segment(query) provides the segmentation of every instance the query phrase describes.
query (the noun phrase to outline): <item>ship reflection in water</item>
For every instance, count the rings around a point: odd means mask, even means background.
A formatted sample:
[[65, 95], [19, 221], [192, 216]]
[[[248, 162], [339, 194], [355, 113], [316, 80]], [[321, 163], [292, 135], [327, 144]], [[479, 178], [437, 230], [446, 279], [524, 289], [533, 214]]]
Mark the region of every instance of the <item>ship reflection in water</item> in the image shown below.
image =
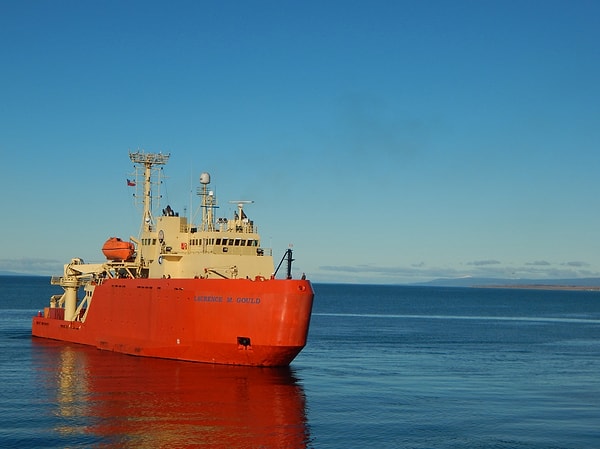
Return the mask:
[[43, 387], [40, 393], [53, 410], [48, 410], [55, 418], [54, 433], [67, 447], [89, 443], [94, 446], [109, 447], [228, 447], [303, 448], [309, 443], [304, 393], [290, 368], [263, 368], [210, 365], [130, 356], [107, 352], [88, 347], [34, 339], [34, 362], [41, 377]]

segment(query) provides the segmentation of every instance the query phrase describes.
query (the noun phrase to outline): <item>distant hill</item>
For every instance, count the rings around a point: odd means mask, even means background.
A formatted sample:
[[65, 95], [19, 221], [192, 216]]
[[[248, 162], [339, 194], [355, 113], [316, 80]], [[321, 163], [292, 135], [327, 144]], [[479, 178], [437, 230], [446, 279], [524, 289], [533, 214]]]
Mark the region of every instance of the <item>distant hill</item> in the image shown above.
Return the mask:
[[491, 278], [463, 277], [461, 278], [442, 278], [412, 285], [434, 286], [457, 287], [464, 287], [515, 286], [558, 286], [587, 287], [600, 287], [600, 278], [585, 278], [563, 279], [513, 279]]

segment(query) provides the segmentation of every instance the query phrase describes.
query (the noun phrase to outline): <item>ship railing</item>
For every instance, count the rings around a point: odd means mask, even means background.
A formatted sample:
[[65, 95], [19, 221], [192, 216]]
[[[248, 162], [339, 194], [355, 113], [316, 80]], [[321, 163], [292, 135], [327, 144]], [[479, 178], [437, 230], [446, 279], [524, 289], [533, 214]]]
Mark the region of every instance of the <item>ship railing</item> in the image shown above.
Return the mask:
[[258, 226], [256, 226], [252, 223], [241, 223], [243, 224], [238, 224], [229, 226], [226, 231], [240, 233], [258, 233]]
[[180, 227], [180, 233], [186, 233], [191, 234], [207, 232], [218, 232], [220, 233], [233, 232], [242, 234], [259, 233], [259, 227], [251, 222], [252, 223], [245, 223], [241, 225], [237, 225], [229, 224], [229, 222], [220, 223], [218, 223], [222, 226], [215, 226], [214, 229], [208, 230], [202, 229], [201, 226], [196, 225], [192, 224], [182, 224]]
[[61, 276], [52, 276], [51, 279], [51, 285], [61, 285], [61, 284], [63, 277]]

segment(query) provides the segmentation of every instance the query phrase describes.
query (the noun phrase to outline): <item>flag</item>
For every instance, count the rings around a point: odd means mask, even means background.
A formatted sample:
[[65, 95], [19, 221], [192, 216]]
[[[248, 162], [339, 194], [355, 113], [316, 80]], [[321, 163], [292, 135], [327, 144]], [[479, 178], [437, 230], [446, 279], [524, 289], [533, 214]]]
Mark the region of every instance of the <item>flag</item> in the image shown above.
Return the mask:
[[136, 186], [136, 183], [135, 182], [128, 179], [127, 180], [127, 186]]

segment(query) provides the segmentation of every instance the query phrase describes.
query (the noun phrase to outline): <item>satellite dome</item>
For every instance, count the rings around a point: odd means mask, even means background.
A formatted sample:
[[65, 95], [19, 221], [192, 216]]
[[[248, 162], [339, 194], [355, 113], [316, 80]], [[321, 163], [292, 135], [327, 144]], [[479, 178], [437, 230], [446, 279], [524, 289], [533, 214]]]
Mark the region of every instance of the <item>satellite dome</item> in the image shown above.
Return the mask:
[[210, 174], [206, 172], [202, 172], [200, 176], [200, 183], [203, 184], [210, 184]]

